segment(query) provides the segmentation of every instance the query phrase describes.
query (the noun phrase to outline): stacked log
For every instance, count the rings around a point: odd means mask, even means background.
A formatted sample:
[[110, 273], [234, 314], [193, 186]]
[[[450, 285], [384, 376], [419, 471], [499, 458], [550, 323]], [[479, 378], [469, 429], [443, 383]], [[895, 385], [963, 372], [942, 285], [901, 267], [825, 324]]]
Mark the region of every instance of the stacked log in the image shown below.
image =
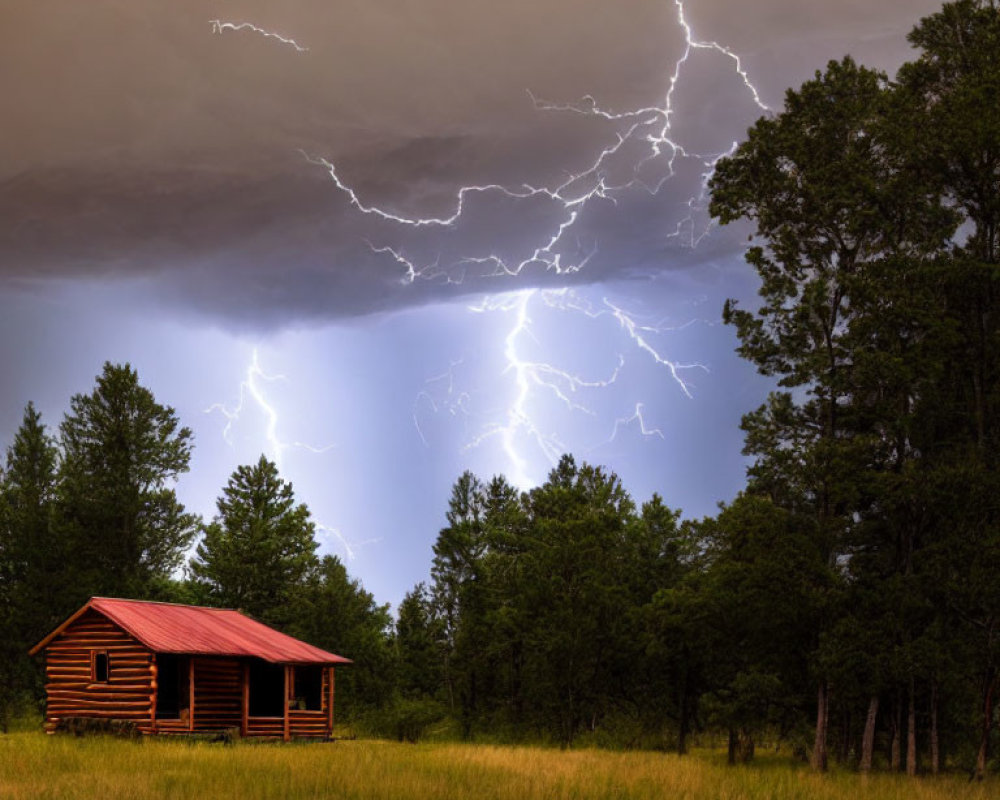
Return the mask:
[[240, 728], [242, 719], [242, 666], [237, 660], [218, 658], [196, 658], [194, 664], [195, 688], [194, 721], [193, 729], [200, 732], [217, 731], [233, 728]]
[[282, 738], [284, 731], [284, 721], [283, 717], [249, 717], [247, 724], [247, 735], [252, 736]]
[[[45, 728], [51, 734], [63, 718], [75, 717], [130, 720], [144, 733], [152, 730], [152, 696], [154, 692], [154, 677], [152, 669], [152, 654], [140, 643], [119, 627], [95, 611], [88, 611], [48, 644], [46, 651], [46, 689], [48, 698]], [[106, 653], [108, 657], [108, 681], [99, 683], [94, 680], [93, 661], [95, 653]]]
[[289, 709], [289, 726], [291, 738], [325, 738], [329, 736], [327, 724], [327, 715], [325, 711]]

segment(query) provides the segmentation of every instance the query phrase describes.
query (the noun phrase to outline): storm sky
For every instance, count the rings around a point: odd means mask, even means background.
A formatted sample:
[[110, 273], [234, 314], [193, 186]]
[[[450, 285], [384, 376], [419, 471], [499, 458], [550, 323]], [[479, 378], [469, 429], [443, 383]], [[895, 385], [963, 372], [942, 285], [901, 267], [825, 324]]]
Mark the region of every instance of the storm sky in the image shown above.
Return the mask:
[[313, 511], [324, 551], [338, 554], [380, 602], [394, 602], [426, 575], [452, 483], [465, 468], [485, 478], [500, 472], [525, 489], [541, 481], [561, 451], [615, 470], [639, 503], [656, 491], [690, 518], [710, 514], [744, 484], [739, 417], [762, 401], [771, 386], [734, 355], [735, 337], [718, 319], [727, 296], [752, 304], [757, 283], [741, 256], [750, 229], [709, 225], [703, 186], [712, 166], [761, 114], [780, 109], [784, 92], [845, 53], [891, 74], [911, 53], [904, 36], [921, 17], [938, 9], [936, 0], [686, 0], [462, 0], [228, 1], [40, 0], [0, 5], [0, 444], [9, 445], [28, 400], [55, 430], [73, 393], [90, 391], [104, 361], [132, 363], [144, 383], [196, 433], [192, 469], [177, 485], [183, 502], [208, 518], [232, 469], [267, 453]]

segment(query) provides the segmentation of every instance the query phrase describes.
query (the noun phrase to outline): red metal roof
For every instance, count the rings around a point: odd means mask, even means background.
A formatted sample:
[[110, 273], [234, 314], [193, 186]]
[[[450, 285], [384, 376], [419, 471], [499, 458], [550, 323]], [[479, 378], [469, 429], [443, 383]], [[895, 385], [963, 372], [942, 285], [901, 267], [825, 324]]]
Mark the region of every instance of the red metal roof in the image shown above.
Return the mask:
[[[186, 654], [255, 657], [274, 663], [319, 664], [352, 663], [349, 659], [331, 653], [279, 632], [234, 610], [145, 601], [95, 597], [79, 613], [89, 607], [101, 613], [120, 626], [154, 652]], [[48, 642], [44, 640], [36, 649]]]

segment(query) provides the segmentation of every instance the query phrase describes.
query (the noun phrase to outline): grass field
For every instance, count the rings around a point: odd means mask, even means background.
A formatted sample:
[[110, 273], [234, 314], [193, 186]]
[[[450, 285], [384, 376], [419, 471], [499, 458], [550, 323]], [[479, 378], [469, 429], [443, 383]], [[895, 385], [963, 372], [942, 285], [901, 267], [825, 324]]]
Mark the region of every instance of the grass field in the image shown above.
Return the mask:
[[128, 741], [101, 737], [84, 738], [50, 737], [35, 732], [0, 735], [0, 798], [7, 800], [142, 800], [153, 798], [204, 800], [219, 798], [337, 798], [382, 798], [389, 800], [510, 799], [669, 798], [673, 800], [758, 798], [919, 800], [996, 798], [1000, 788], [996, 781], [970, 785], [963, 776], [909, 779], [903, 776], [877, 775], [862, 777], [845, 771], [820, 776], [785, 758], [764, 755], [748, 767], [727, 767], [721, 754], [700, 751], [684, 758], [656, 753], [622, 753], [592, 750], [561, 752], [557, 750], [453, 744], [408, 745], [368, 740], [286, 745], [243, 742], [233, 745], [173, 740]]

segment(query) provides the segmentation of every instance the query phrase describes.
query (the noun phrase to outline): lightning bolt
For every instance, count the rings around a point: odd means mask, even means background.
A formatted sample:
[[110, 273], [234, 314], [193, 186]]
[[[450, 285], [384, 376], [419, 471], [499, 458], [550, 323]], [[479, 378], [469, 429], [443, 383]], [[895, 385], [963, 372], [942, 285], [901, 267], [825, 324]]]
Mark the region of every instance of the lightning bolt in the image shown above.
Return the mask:
[[638, 421], [640, 425], [640, 431], [643, 436], [657, 436], [661, 439], [665, 439], [662, 432], [659, 428], [647, 428], [642, 412], [644, 405], [640, 402], [636, 402], [634, 413], [629, 417], [616, 419], [614, 427], [609, 443], [615, 440], [620, 428], [628, 426], [633, 422]]
[[[420, 424], [420, 407], [427, 405], [432, 413], [437, 414], [443, 407], [452, 416], [462, 415], [467, 417], [469, 413], [469, 405], [471, 401], [471, 396], [467, 391], [457, 392], [455, 388], [456, 381], [455, 370], [464, 363], [464, 359], [458, 359], [450, 363], [449, 369], [445, 372], [427, 379], [424, 384], [425, 388], [418, 393], [414, 402], [412, 418], [416, 429], [421, 440], [425, 447], [431, 446]], [[440, 384], [444, 384], [446, 388], [443, 398], [436, 399], [433, 387]]]
[[[666, 238], [684, 239], [692, 249], [709, 233], [711, 222], [698, 229], [695, 213], [706, 205], [708, 183], [719, 160], [733, 151], [735, 143], [724, 153], [694, 154], [673, 138], [674, 98], [684, 68], [694, 50], [714, 51], [730, 61], [759, 110], [768, 111], [737, 54], [718, 42], [697, 39], [686, 17], [683, 1], [674, 0], [678, 23], [684, 34], [685, 46], [670, 75], [662, 104], [623, 111], [605, 110], [591, 95], [574, 104], [551, 104], [528, 93], [536, 110], [574, 113], [624, 125], [590, 163], [552, 190], [526, 186], [524, 192], [544, 193], [546, 197], [562, 203], [566, 214], [550, 237], [525, 260], [511, 266], [495, 254], [467, 258], [468, 263], [491, 263], [495, 274], [517, 275], [530, 263], [539, 262], [561, 274], [582, 269], [591, 255], [575, 265], [562, 264], [557, 248], [585, 205], [595, 200], [616, 202], [625, 190], [639, 188], [656, 195], [676, 172], [676, 158], [696, 158], [702, 165], [700, 193], [687, 201], [688, 213]], [[527, 435], [552, 464], [564, 449], [556, 437], [544, 434], [529, 413], [529, 401], [533, 388], [541, 387], [563, 400], [570, 411], [585, 409], [570, 400], [563, 387], [573, 391], [585, 382], [552, 366], [523, 360], [516, 345], [521, 337], [530, 334], [529, 304], [537, 292], [531, 290], [506, 297], [487, 299], [473, 311], [501, 310], [513, 313], [514, 319], [505, 340], [504, 359], [517, 391], [503, 423], [495, 423], [467, 446], [477, 446], [490, 437], [499, 437], [512, 469], [515, 485], [530, 484], [526, 459], [515, 446], [519, 434]], [[679, 362], [666, 357], [652, 342], [652, 336], [672, 329], [641, 323], [621, 306], [604, 297], [602, 309], [594, 309], [571, 291], [540, 294], [548, 306], [574, 310], [594, 319], [609, 314], [637, 349], [665, 370], [687, 398], [694, 398], [684, 372], [694, 369], [708, 371], [704, 364]], [[632, 180], [611, 186], [603, 173], [629, 142], [638, 140], [644, 145], [647, 153], [634, 164]], [[615, 440], [621, 428], [638, 421], [642, 436], [665, 438], [659, 428], [647, 426], [643, 403], [636, 402], [632, 415], [616, 419], [609, 442]], [[642, 169], [654, 160], [665, 160], [665, 176], [651, 186], [639, 178]], [[463, 192], [497, 190], [493, 187], [464, 187], [448, 224], [455, 224], [461, 216]], [[609, 380], [586, 385], [611, 385], [625, 359], [620, 355], [619, 367]]]
[[316, 521], [315, 527], [326, 540], [336, 546], [340, 546], [349, 562], [354, 562], [359, 551], [365, 546], [382, 542], [381, 538], [370, 539], [352, 543], [339, 529], [317, 522]]
[[[689, 386], [680, 373], [685, 370], [698, 369], [708, 373], [708, 367], [700, 363], [686, 363], [676, 362], [664, 357], [649, 341], [649, 334], [656, 334], [663, 333], [665, 329], [661, 326], [648, 326], [639, 324], [631, 315], [605, 298], [604, 303], [621, 327], [638, 348], [650, 356], [656, 364], [667, 369], [678, 386], [689, 399], [694, 399]], [[678, 330], [681, 328], [674, 328], [670, 330]], [[685, 327], [693, 323], [686, 323]]]
[[309, 48], [300, 45], [295, 40], [274, 32], [268, 31], [253, 24], [248, 22], [238, 23], [226, 22], [218, 19], [214, 19], [209, 21], [213, 33], [221, 35], [224, 31], [228, 30], [236, 32], [245, 31], [250, 31], [266, 38], [271, 38], [276, 40], [283, 44], [290, 46], [300, 53], [307, 52]]
[[[341, 174], [333, 160], [301, 151], [308, 163], [325, 171], [334, 189], [345, 197], [351, 209], [388, 227], [424, 234], [458, 228], [475, 198], [493, 196], [520, 203], [541, 203], [552, 215], [551, 227], [530, 246], [525, 257], [512, 259], [496, 251], [464, 253], [455, 264], [423, 264], [397, 246], [368, 244], [372, 252], [386, 257], [402, 270], [400, 282], [411, 285], [419, 279], [462, 283], [471, 273], [480, 278], [513, 278], [534, 267], [565, 277], [582, 271], [599, 250], [597, 241], [570, 254], [568, 243], [585, 210], [594, 203], [618, 204], [630, 191], [656, 195], [676, 176], [679, 158], [700, 169], [700, 189], [686, 200], [686, 214], [663, 237], [693, 249], [710, 233], [712, 221], [697, 221], [706, 204], [708, 183], [719, 160], [733, 151], [700, 153], [675, 138], [676, 94], [692, 55], [701, 50], [726, 60], [757, 108], [769, 112], [737, 53], [719, 42], [697, 38], [687, 18], [684, 0], [672, 0], [684, 45], [668, 76], [661, 102], [623, 110], [607, 109], [590, 94], [573, 103], [552, 103], [527, 92], [531, 103], [539, 113], [569, 113], [597, 119], [611, 127], [610, 138], [581, 166], [557, 183], [510, 187], [494, 182], [458, 187], [450, 211], [438, 216], [418, 216], [368, 202]], [[529, 485], [529, 461], [518, 448], [525, 439], [553, 463], [565, 448], [555, 434], [546, 432], [531, 411], [536, 392], [558, 399], [568, 413], [594, 413], [574, 398], [581, 388], [599, 389], [615, 383], [625, 360], [623, 355], [607, 379], [587, 380], [549, 363], [527, 359], [523, 354], [525, 340], [535, 337], [530, 309], [572, 310], [592, 318], [611, 317], [633, 348], [664, 370], [687, 399], [694, 396], [687, 372], [707, 369], [703, 364], [678, 362], [665, 356], [653, 343], [653, 337], [671, 329], [643, 323], [620, 305], [604, 298], [602, 306], [593, 309], [575, 293], [530, 289], [491, 296], [469, 309], [473, 314], [502, 313], [511, 317], [503, 347], [504, 372], [512, 384], [512, 399], [502, 420], [489, 423], [466, 447], [475, 447], [490, 439], [498, 439], [513, 469], [512, 479], [519, 485]], [[455, 390], [451, 367], [446, 376], [430, 377], [414, 402], [413, 422], [424, 445], [429, 443], [419, 421], [420, 411], [446, 409], [452, 416], [472, 417], [471, 393]], [[643, 436], [664, 438], [660, 429], [647, 427], [641, 402], [636, 402], [632, 415], [615, 420], [611, 441], [622, 427], [638, 421]], [[245, 24], [216, 23], [212, 29], [247, 29], [293, 42]]]
[[[653, 337], [684, 329], [698, 320], [679, 326], [645, 324], [623, 308], [605, 298], [601, 306], [595, 307], [572, 289], [549, 290], [529, 289], [485, 297], [468, 309], [474, 314], [504, 314], [512, 318], [503, 342], [503, 374], [510, 376], [513, 393], [502, 419], [487, 422], [463, 445], [466, 452], [495, 439], [511, 467], [508, 475], [515, 485], [525, 488], [533, 485], [529, 460], [520, 450], [526, 443], [552, 465], [567, 448], [559, 436], [543, 428], [537, 408], [543, 395], [570, 412], [596, 417], [598, 413], [579, 397], [588, 390], [600, 390], [617, 383], [626, 363], [625, 355], [620, 351], [604, 378], [585, 377], [548, 362], [525, 356], [526, 344], [539, 342], [533, 314], [558, 312], [581, 315], [589, 320], [608, 319], [623, 335], [623, 342], [638, 349], [656, 365], [666, 369], [684, 395], [692, 397], [692, 386], [684, 377], [685, 370], [708, 370], [703, 364], [675, 362], [654, 345]], [[459, 389], [456, 370], [465, 360], [451, 362], [448, 371], [428, 379], [414, 402], [414, 424], [425, 446], [430, 446], [420, 421], [420, 412], [439, 413], [445, 411], [473, 423], [480, 414], [473, 392]], [[661, 430], [648, 426], [643, 414], [644, 404], [636, 402], [632, 415], [615, 420], [612, 435], [605, 443], [614, 441], [620, 428], [638, 420], [643, 436], [664, 438]]]
[[[504, 356], [507, 364], [506, 371], [513, 374], [516, 393], [507, 413], [505, 424], [494, 423], [467, 445], [467, 449], [477, 447], [490, 438], [499, 437], [502, 448], [513, 468], [510, 478], [516, 486], [526, 487], [532, 484], [526, 459], [520, 454], [516, 446], [517, 437], [523, 434], [533, 441], [551, 463], [565, 450], [562, 444], [553, 434], [544, 434], [533, 420], [528, 408], [533, 386], [545, 388], [565, 403], [570, 410], [586, 410], [570, 399], [566, 392], [572, 392], [585, 382], [575, 376], [546, 364], [525, 360], [519, 354], [518, 345], [522, 337], [531, 336], [531, 321], [528, 312], [530, 302], [539, 291], [532, 289], [497, 297], [485, 298], [480, 305], [469, 308], [476, 313], [499, 311], [513, 314], [515, 320], [505, 339]], [[607, 381], [596, 382], [608, 386], [617, 376], [617, 372]]]
[[[277, 408], [266, 398], [262, 383], [286, 380], [285, 376], [278, 374], [272, 375], [265, 372], [261, 366], [257, 349], [253, 349], [251, 359], [239, 388], [238, 402], [232, 406], [221, 403], [214, 403], [204, 413], [220, 412], [227, 420], [222, 432], [224, 439], [233, 447], [233, 427], [239, 422], [252, 402], [265, 417], [264, 438], [267, 443], [266, 451], [278, 467], [278, 472], [282, 473], [282, 454], [291, 449], [301, 449], [316, 454], [322, 454], [332, 449], [333, 445], [318, 447], [299, 441], [285, 442], [278, 436], [279, 416]], [[379, 539], [352, 542], [340, 529], [315, 520], [315, 528], [330, 544], [341, 549], [349, 561], [354, 561], [359, 550], [366, 545], [377, 543]]]
[[[615, 202], [628, 190], [641, 189], [655, 196], [676, 172], [676, 158], [696, 159], [703, 167], [700, 192], [687, 201], [689, 212], [665, 238], [681, 239], [685, 232], [688, 246], [696, 247], [712, 227], [707, 221], [699, 232], [694, 214], [705, 205], [708, 183], [718, 161], [732, 152], [735, 143], [724, 153], [694, 154], [673, 138], [674, 98], [685, 66], [695, 50], [713, 51], [732, 62], [733, 69], [759, 109], [769, 111], [736, 53], [716, 41], [697, 39], [686, 17], [683, 0], [674, 0], [677, 23], [684, 35], [684, 48], [668, 78], [663, 103], [616, 112], [603, 107], [589, 94], [576, 103], [552, 103], [539, 99], [528, 89], [529, 98], [537, 110], [547, 112], [570, 112], [623, 125], [589, 163], [554, 187], [525, 185], [514, 189], [495, 183], [459, 187], [451, 214], [434, 217], [407, 216], [366, 202], [339, 174], [332, 160], [302, 152], [308, 162], [324, 169], [335, 187], [347, 197], [350, 205], [363, 214], [389, 223], [416, 229], [454, 227], [460, 223], [471, 196], [497, 193], [512, 200], [545, 199], [562, 215], [549, 236], [522, 260], [511, 263], [496, 252], [465, 256], [460, 264], [488, 266], [482, 277], [517, 276], [527, 267], [536, 264], [561, 276], [581, 271], [596, 251], [596, 246], [581, 260], [566, 264], [558, 248], [567, 233], [573, 229], [587, 205], [595, 201]], [[632, 165], [633, 178], [616, 184], [608, 182], [607, 173], [613, 160], [629, 145], [638, 144], [646, 153]], [[442, 270], [423, 271], [391, 247], [372, 248], [375, 252], [386, 253], [405, 269], [403, 281], [411, 284], [417, 277], [440, 278]], [[665, 168], [664, 176], [651, 185], [640, 177], [641, 170], [651, 162], [663, 159]]]
[[266, 450], [281, 472], [283, 453], [292, 448], [302, 449], [319, 455], [332, 449], [334, 445], [318, 447], [299, 441], [285, 442], [277, 434], [279, 419], [278, 411], [266, 398], [261, 383], [281, 381], [287, 379], [282, 375], [268, 375], [260, 365], [258, 351], [254, 347], [251, 360], [239, 389], [238, 401], [232, 408], [223, 403], [215, 403], [206, 409], [205, 413], [220, 412], [227, 420], [223, 430], [223, 437], [233, 447], [232, 431], [234, 426], [241, 418], [250, 399], [265, 416], [264, 438], [267, 444]]

